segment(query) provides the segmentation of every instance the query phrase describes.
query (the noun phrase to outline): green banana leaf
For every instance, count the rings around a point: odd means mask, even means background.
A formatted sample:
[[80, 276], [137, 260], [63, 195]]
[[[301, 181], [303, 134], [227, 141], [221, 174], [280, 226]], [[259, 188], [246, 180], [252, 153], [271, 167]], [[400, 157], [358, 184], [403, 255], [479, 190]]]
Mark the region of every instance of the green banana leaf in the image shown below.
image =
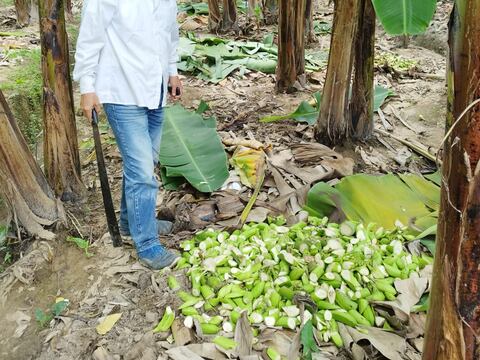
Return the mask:
[[383, 87], [379, 85], [376, 85], [374, 91], [374, 112], [377, 112], [383, 104], [388, 97], [394, 95], [393, 91], [389, 89]]
[[178, 6], [178, 12], [185, 12], [190, 15], [207, 15], [209, 14], [209, 10], [208, 5], [209, 4], [201, 2], [199, 3], [179, 3]]
[[330, 23], [328, 22], [315, 20], [313, 24], [314, 24], [314, 31], [316, 35], [323, 35], [330, 34], [332, 30], [332, 23]]
[[292, 113], [285, 115], [274, 115], [265, 117], [259, 120], [261, 122], [267, 123], [269, 122], [273, 122], [291, 119], [300, 122], [305, 122], [311, 125], [315, 124], [319, 116], [319, 108], [321, 100], [321, 95], [319, 92], [313, 94], [316, 104], [312, 105], [307, 101], [302, 101], [298, 108]]
[[420, 241], [422, 245], [424, 245], [430, 252], [433, 256], [435, 256], [436, 250], [435, 244], [435, 240], [427, 239], [421, 239]]
[[437, 185], [440, 186], [441, 186], [442, 182], [441, 183], [442, 175], [440, 170], [439, 170], [434, 173], [425, 175], [423, 176]]
[[[203, 2], [178, 2], [178, 12], [185, 12], [190, 15], [209, 15], [209, 8], [207, 3]], [[245, 13], [247, 9], [247, 7], [244, 0], [237, 0], [237, 7], [240, 12]]]
[[185, 178], [193, 187], [202, 192], [212, 192], [220, 188], [228, 177], [228, 169], [227, 158], [224, 148], [216, 131], [200, 114], [188, 111], [178, 104], [166, 109], [164, 119], [164, 125], [159, 160], [163, 169], [163, 179], [170, 186], [178, 185], [181, 177]]
[[[299, 122], [303, 122], [307, 123], [311, 125], [315, 124], [319, 116], [320, 110], [321, 94], [317, 92], [313, 94], [315, 101], [313, 105], [306, 101], [303, 101], [295, 111], [289, 114], [285, 115], [275, 115], [264, 117], [258, 121], [265, 123], [280, 121], [290, 119]], [[394, 95], [392, 94], [394, 93], [390, 90], [377, 85], [375, 88], [374, 99], [374, 111], [378, 111], [378, 110], [384, 102], [388, 96]]]
[[429, 306], [429, 299], [430, 293], [426, 293], [424, 294], [423, 294], [418, 303], [411, 308], [411, 313], [428, 312]]
[[[393, 229], [398, 221], [405, 225], [414, 224], [421, 232], [428, 229], [430, 234], [434, 234], [434, 228], [431, 228], [432, 222], [436, 223], [438, 211], [431, 210], [439, 207], [440, 188], [425, 178], [416, 175], [398, 176], [391, 174], [380, 176], [359, 174], [345, 177], [334, 187], [322, 182], [315, 185], [309, 192], [307, 198], [306, 210], [313, 216], [334, 216], [341, 219], [345, 218], [366, 223], [374, 223], [387, 229]], [[428, 219], [432, 220], [428, 223], [421, 223], [415, 219]], [[412, 229], [412, 233], [417, 234], [418, 230]], [[438, 196], [434, 195], [435, 187]], [[407, 179], [407, 183], [402, 179]], [[435, 205], [436, 198], [438, 201]]]
[[193, 56], [194, 52], [195, 52], [196, 44], [195, 42], [185, 37], [180, 37], [179, 42], [179, 44], [177, 50], [178, 56], [182, 59], [188, 59], [188, 58]]
[[427, 206], [433, 211], [438, 211], [440, 202], [440, 195], [439, 186], [434, 183], [430, 181], [425, 181], [425, 178], [419, 176], [414, 174], [399, 174], [398, 176], [410, 187], [422, 201]]
[[387, 33], [393, 35], [413, 35], [422, 33], [426, 30], [432, 19], [436, 8], [436, 0], [372, 0], [376, 13]]
[[[0, 245], [1, 247], [4, 243], [7, 237], [8, 231], [8, 227], [2, 224], [0, 224]], [[0, 205], [3, 205], [1, 199], [0, 200]]]
[[166, 173], [166, 169], [163, 167], [161, 167], [160, 172], [162, 184], [162, 187], [167, 190], [175, 190], [179, 189], [179, 187], [188, 182], [185, 178], [180, 176], [176, 177], [172, 176], [168, 176]]
[[[210, 36], [202, 37], [197, 37], [192, 33], [188, 33], [186, 37], [181, 36], [178, 51], [181, 60], [178, 64], [178, 69], [182, 72], [190, 73], [205, 81], [213, 83], [218, 83], [236, 71], [242, 76], [247, 70], [263, 72], [269, 74], [274, 74], [276, 70], [278, 48], [273, 43], [273, 36], [267, 35], [262, 42], [246, 41], [237, 41]], [[316, 51], [308, 50], [305, 57], [307, 71], [317, 71], [327, 66], [328, 56], [328, 51]]]
[[269, 74], [274, 74], [276, 70], [277, 61], [273, 59], [263, 58], [259, 59], [255, 58], [246, 58], [242, 59], [226, 61], [224, 62], [233, 65], [243, 66], [248, 69], [255, 71], [258, 71]]

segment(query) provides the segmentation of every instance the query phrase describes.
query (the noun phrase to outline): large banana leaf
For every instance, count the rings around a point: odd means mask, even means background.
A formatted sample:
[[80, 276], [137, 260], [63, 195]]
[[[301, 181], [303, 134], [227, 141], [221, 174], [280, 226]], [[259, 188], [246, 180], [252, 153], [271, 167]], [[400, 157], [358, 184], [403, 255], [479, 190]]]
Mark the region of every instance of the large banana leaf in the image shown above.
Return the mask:
[[211, 192], [220, 188], [228, 177], [227, 157], [223, 146], [215, 128], [198, 113], [188, 111], [178, 104], [166, 109], [164, 119], [164, 125], [160, 155], [160, 163], [164, 169], [163, 174], [164, 181], [168, 178], [168, 184], [172, 186], [178, 183], [182, 176], [193, 186], [201, 192]]
[[208, 15], [209, 11], [208, 4], [203, 2], [197, 3], [189, 3], [183, 2], [178, 4], [178, 11], [181, 12], [185, 12], [190, 15]]
[[394, 35], [413, 35], [423, 33], [427, 28], [433, 17], [436, 6], [436, 0], [372, 0], [376, 13], [387, 33]]
[[[262, 118], [259, 122], [273, 122], [291, 119], [299, 122], [303, 122], [307, 123], [311, 125], [315, 124], [319, 116], [320, 109], [321, 95], [319, 92], [313, 93], [314, 102], [303, 101], [294, 112], [284, 115], [273, 115]], [[392, 91], [381, 86], [376, 86], [374, 96], [374, 111], [378, 111], [378, 110], [384, 102], [389, 95], [390, 97], [393, 93]]]
[[[266, 36], [264, 42], [242, 41], [235, 41], [212, 36], [204, 37], [197, 37], [190, 32], [186, 37], [181, 37], [178, 51], [181, 59], [178, 65], [180, 71], [194, 74], [200, 79], [214, 83], [217, 83], [238, 70], [241, 75], [247, 70], [254, 71], [260, 71], [269, 74], [275, 73], [277, 64], [277, 56], [278, 50], [277, 46], [273, 44], [273, 38], [271, 34]], [[326, 51], [307, 51], [305, 58], [307, 71], [317, 71], [327, 66], [328, 54]]]
[[300, 122], [305, 122], [311, 125], [315, 124], [319, 116], [319, 110], [321, 98], [321, 94], [319, 92], [313, 93], [314, 101], [315, 101], [313, 105], [307, 101], [302, 101], [298, 107], [295, 111], [289, 114], [283, 115], [273, 115], [262, 118], [259, 122], [274, 122], [278, 121], [291, 119]]
[[398, 176], [391, 174], [379, 176], [359, 174], [343, 178], [334, 188], [326, 183], [319, 183], [312, 188], [308, 195], [306, 209], [313, 215], [322, 217], [332, 215], [366, 223], [375, 223], [388, 229], [392, 229], [398, 220], [405, 225], [413, 223], [422, 231], [430, 228], [436, 224], [440, 197], [440, 188], [432, 182], [420, 176], [411, 174]]

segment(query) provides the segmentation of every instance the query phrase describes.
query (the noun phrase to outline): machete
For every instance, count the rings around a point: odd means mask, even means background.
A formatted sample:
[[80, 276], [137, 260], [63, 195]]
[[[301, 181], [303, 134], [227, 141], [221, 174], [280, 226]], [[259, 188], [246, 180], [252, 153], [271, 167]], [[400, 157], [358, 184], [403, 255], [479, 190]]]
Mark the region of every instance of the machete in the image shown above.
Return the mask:
[[96, 155], [101, 186], [106, 217], [109, 231], [114, 247], [118, 247], [122, 246], [122, 239], [119, 230], [112, 199], [104, 158], [101, 141], [100, 133], [98, 127], [98, 115], [95, 109], [92, 110], [92, 124]]

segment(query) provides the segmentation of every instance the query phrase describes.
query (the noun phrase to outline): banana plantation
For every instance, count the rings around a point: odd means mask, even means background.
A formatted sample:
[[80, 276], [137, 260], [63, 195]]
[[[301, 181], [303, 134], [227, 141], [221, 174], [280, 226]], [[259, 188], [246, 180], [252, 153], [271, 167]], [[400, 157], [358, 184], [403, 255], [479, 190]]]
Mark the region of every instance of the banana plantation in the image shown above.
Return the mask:
[[191, 360], [329, 360], [469, 360], [480, 359], [480, 21], [480, 0], [129, 0], [0, 0], [0, 322], [0, 359]]

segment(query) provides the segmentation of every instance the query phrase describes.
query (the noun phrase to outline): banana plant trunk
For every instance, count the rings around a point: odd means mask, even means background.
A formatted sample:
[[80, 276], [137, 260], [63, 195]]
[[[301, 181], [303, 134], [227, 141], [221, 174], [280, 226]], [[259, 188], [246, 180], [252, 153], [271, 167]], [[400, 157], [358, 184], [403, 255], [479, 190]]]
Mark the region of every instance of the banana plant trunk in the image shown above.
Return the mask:
[[457, 122], [463, 112], [476, 100], [480, 98], [480, 24], [480, 0], [457, 0], [454, 6], [449, 25], [449, 42], [450, 54], [448, 83], [449, 87], [447, 127], [451, 132], [444, 146], [442, 192], [431, 293], [423, 355], [423, 360], [472, 360], [480, 358], [480, 185], [480, 105], [476, 104], [468, 110], [461, 120]]
[[315, 42], [316, 41], [314, 29], [313, 15], [314, 13], [314, 0], [306, 0], [306, 16], [305, 14], [306, 22], [306, 31], [307, 43], [310, 44]]
[[279, 1], [281, 0], [262, 0], [262, 9], [263, 17], [265, 25], [272, 25], [277, 23], [279, 14], [278, 16], [279, 9], [278, 11]]
[[12, 212], [16, 214], [18, 220], [29, 233], [48, 239], [54, 239], [54, 234], [49, 231], [45, 230], [43, 226], [51, 225], [60, 220], [65, 220], [62, 204], [55, 199], [53, 192], [39, 166], [32, 155], [24, 138], [16, 122], [3, 94], [0, 89], [0, 196], [5, 200]]
[[56, 195], [63, 201], [76, 201], [82, 198], [86, 192], [81, 179], [80, 163], [71, 79], [70, 75], [68, 43], [65, 25], [64, 0], [39, 0], [39, 9], [43, 81], [43, 109], [44, 131], [44, 165], [46, 176]]
[[237, 14], [236, 1], [234, 0], [223, 0], [223, 17], [222, 30], [225, 31], [229, 31], [231, 30], [238, 31], [239, 29], [237, 22]]
[[255, 12], [256, 8], [258, 5], [258, 0], [248, 0], [247, 3], [247, 15], [249, 20], [253, 19], [255, 16]]
[[219, 0], [208, 0], [209, 15], [208, 20], [209, 30], [212, 32], [217, 32], [221, 27], [222, 23], [222, 19], [220, 11], [219, 2]]
[[352, 59], [354, 55], [355, 40], [358, 23], [358, 19], [360, 11], [360, 0], [336, 0], [328, 65], [326, 78], [324, 86], [320, 108], [320, 114], [314, 131], [315, 139], [319, 142], [329, 146], [333, 146], [344, 142], [349, 133], [350, 122], [349, 113], [349, 96], [351, 85], [351, 78], [353, 63]]
[[31, 0], [15, 0], [15, 6], [17, 18], [17, 22], [18, 26], [23, 27], [28, 26], [30, 23], [30, 18]]
[[280, 92], [293, 92], [297, 90], [305, 84], [305, 37], [304, 33], [306, 0], [279, 0], [279, 20], [278, 43], [278, 62], [276, 74], [276, 89]]
[[374, 60], [375, 38], [375, 21], [376, 17], [374, 8], [371, 0], [360, 0], [361, 4], [362, 14], [358, 17], [357, 34], [355, 41], [354, 76], [352, 88], [352, 97], [350, 103], [351, 126], [350, 128], [352, 137], [359, 140], [367, 140], [373, 133], [374, 124], [373, 120], [374, 106]]

